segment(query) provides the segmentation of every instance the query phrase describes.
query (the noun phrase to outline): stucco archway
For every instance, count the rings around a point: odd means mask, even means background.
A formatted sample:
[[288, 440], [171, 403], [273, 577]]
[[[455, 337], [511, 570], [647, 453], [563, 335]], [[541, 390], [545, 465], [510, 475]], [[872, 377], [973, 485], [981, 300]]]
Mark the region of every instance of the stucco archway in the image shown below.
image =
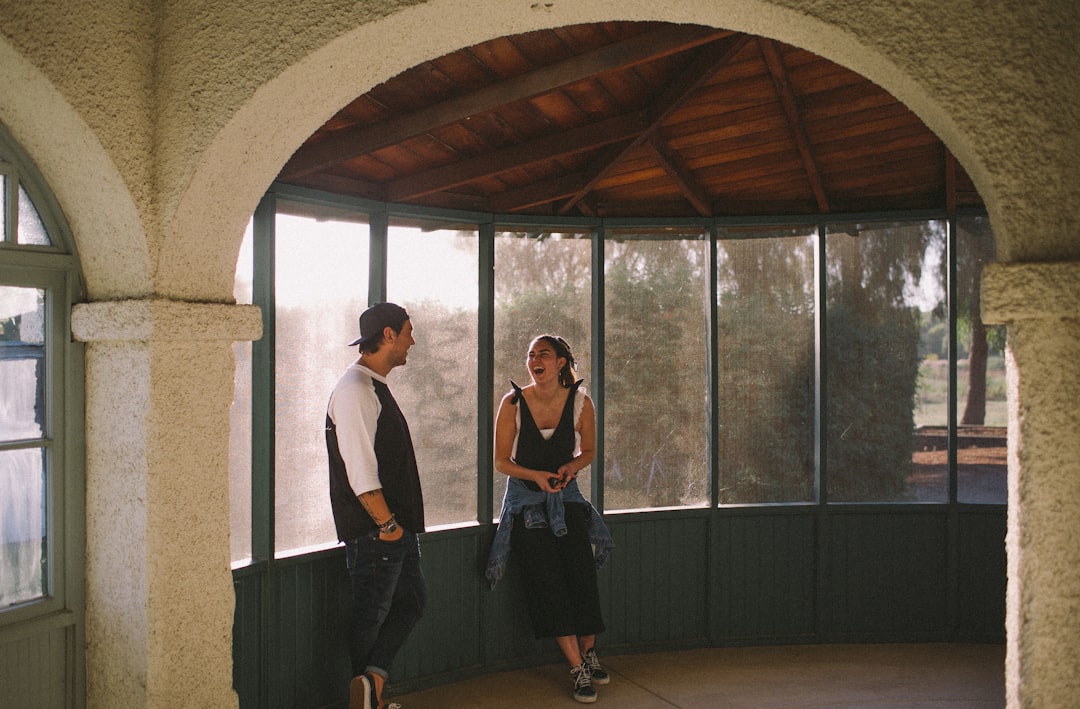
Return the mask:
[[91, 298], [140, 297], [152, 292], [152, 268], [146, 233], [136, 206], [122, 176], [92, 130], [48, 78], [5, 40], [0, 37], [0, 94], [5, 98], [0, 104], [0, 119], [32, 158], [59, 202], [72, 228], [87, 289]]
[[[911, 17], [897, 32], [860, 32], [872, 23], [865, 13], [836, 11], [836, 22], [765, 0], [744, 0], [726, 3], [685, 0], [661, 8], [646, 2], [612, 4], [601, 0], [584, 0], [569, 7], [539, 2], [527, 6], [490, 0], [479, 0], [466, 6], [446, 0], [433, 0], [356, 27], [327, 42], [259, 87], [229, 120], [202, 155], [172, 217], [165, 221], [158, 284], [160, 295], [183, 300], [229, 300], [234, 267], [243, 227], [262, 194], [295, 149], [342, 106], [382, 81], [422, 61], [494, 37], [576, 23], [618, 20], [659, 21], [697, 23], [763, 35], [813, 51], [875, 80], [903, 101], [938, 134], [974, 179], [994, 218], [1006, 209], [994, 195], [999, 179], [988, 172], [976, 147], [989, 142], [980, 135], [982, 113], [957, 117], [968, 104], [983, 105], [977, 97], [956, 105], [947, 89], [948, 56], [926, 55], [925, 38], [934, 33], [932, 18]], [[998, 239], [1008, 232], [999, 227]]]
[[[747, 0], [718, 3], [705, 0], [684, 0], [660, 8], [651, 3], [586, 0], [566, 6], [553, 2], [522, 4], [477, 0], [464, 5], [447, 0], [432, 0], [344, 31], [261, 85], [218, 131], [196, 162], [191, 179], [164, 220], [156, 291], [167, 298], [228, 301], [243, 225], [265, 189], [295, 148], [342, 105], [381, 81], [421, 61], [492, 37], [575, 23], [616, 20], [642, 20], [698, 23], [771, 37], [820, 54], [879, 83], [911, 108], [946, 144], [974, 180], [990, 212], [1003, 261], [1076, 259], [1080, 251], [1075, 235], [1080, 204], [1076, 165], [1062, 158], [1075, 149], [1078, 129], [1060, 109], [1061, 95], [1076, 97], [1075, 87], [1040, 82], [1048, 54], [1054, 67], [1061, 64], [1070, 42], [1047, 39], [1030, 48], [1037, 27], [1074, 27], [1069, 9], [1046, 1], [1037, 9], [1061, 16], [1034, 21], [1021, 9], [1001, 9], [993, 32], [985, 32], [985, 15], [961, 4], [920, 5], [917, 9], [843, 2], [798, 11], [796, 0]], [[1003, 53], [1016, 61], [1002, 77], [989, 74]], [[1037, 470], [1042, 463], [1036, 455], [1034, 462], [1010, 460], [1010, 476], [1017, 478], [1021, 464]], [[1075, 313], [1075, 299], [1066, 296], [1055, 316]], [[1069, 428], [1054, 424], [1051, 439]], [[1022, 30], [1014, 36], [1007, 29], [1013, 21]], [[1011, 643], [1024, 633], [1010, 628]], [[1020, 395], [1014, 392], [1009, 396], [1015, 410]], [[1013, 600], [1009, 613], [1022, 612]], [[1058, 374], [1068, 370], [1064, 356]], [[1010, 683], [1023, 671], [1014, 668]], [[1060, 468], [1050, 459], [1045, 468]]]

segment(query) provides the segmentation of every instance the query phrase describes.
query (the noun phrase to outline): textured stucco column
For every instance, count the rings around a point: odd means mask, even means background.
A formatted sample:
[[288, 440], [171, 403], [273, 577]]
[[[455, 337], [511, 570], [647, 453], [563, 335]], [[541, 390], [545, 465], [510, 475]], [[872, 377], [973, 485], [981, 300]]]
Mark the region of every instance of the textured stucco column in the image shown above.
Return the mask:
[[1008, 325], [1009, 483], [1007, 626], [1008, 643], [1006, 667], [1007, 704], [1011, 707], [1074, 707], [1080, 696], [1080, 407], [1080, 262], [1032, 264], [997, 264], [987, 267], [983, 277], [983, 320]]
[[262, 322], [255, 306], [148, 301], [120, 301], [78, 305], [72, 310], [72, 335], [86, 343], [87, 497], [86, 621], [87, 707], [233, 707], [231, 638], [234, 598], [230, 574], [228, 484], [229, 409], [233, 387], [233, 341], [258, 339]]

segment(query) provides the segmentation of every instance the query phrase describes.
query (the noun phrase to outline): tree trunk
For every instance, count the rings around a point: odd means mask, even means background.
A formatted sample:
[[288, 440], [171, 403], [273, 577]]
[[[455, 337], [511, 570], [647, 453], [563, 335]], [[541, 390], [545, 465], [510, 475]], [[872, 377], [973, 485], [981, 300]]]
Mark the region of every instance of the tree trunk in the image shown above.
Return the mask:
[[988, 354], [987, 330], [980, 317], [976, 314], [973, 319], [971, 340], [969, 351], [968, 387], [964, 411], [960, 421], [960, 425], [983, 425], [985, 421], [986, 403], [987, 360]]

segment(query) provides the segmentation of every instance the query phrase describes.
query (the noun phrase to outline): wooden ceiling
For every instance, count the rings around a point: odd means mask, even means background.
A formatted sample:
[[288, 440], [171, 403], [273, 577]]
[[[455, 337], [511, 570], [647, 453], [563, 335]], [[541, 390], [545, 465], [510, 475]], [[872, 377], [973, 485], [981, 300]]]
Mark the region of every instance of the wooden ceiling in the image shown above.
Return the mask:
[[308, 139], [281, 170], [279, 182], [381, 201], [499, 213], [615, 217], [803, 215], [983, 206], [970, 180], [939, 140], [910, 110], [873, 82], [812, 53], [761, 37], [692, 25], [614, 22], [563, 27], [490, 40], [415, 66], [352, 101]]

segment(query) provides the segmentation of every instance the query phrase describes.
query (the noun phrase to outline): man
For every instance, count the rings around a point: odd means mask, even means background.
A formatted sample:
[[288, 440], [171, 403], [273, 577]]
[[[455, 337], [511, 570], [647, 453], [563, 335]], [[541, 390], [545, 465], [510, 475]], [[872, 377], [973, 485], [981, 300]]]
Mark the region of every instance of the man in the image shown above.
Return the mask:
[[408, 425], [387, 386], [386, 377], [393, 368], [406, 364], [408, 349], [414, 344], [411, 321], [406, 311], [394, 303], [379, 303], [365, 310], [359, 318], [360, 337], [349, 344], [357, 346], [361, 355], [344, 372], [330, 397], [325, 424], [330, 473], [330, 494], [338, 539], [346, 543], [346, 561], [352, 584], [353, 606], [350, 640], [353, 678], [350, 685], [350, 709], [387, 709], [382, 697], [392, 661], [424, 610], [427, 590], [420, 566], [418, 534], [424, 532], [424, 506], [415, 456]]

